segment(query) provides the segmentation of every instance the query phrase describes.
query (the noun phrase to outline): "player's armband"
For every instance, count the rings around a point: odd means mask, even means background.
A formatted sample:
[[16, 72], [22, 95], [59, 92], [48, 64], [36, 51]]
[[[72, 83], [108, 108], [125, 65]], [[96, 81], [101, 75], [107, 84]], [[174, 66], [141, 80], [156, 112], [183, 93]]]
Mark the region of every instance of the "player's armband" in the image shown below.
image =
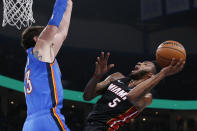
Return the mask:
[[49, 19], [48, 25], [54, 25], [58, 27], [59, 27], [60, 24], [62, 19], [67, 6], [67, 0], [56, 0], [56, 2], [53, 9], [53, 13], [50, 20]]

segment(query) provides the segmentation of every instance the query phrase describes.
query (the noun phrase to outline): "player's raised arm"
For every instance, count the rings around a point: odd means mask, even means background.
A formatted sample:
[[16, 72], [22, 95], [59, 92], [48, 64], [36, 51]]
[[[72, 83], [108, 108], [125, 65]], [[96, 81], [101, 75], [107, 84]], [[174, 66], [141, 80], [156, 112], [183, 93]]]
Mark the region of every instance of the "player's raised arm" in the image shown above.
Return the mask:
[[53, 45], [54, 55], [55, 56], [58, 54], [59, 50], [61, 47], [63, 43], [67, 36], [69, 28], [71, 16], [72, 10], [72, 0], [68, 0], [67, 5], [66, 12], [65, 12], [62, 20], [58, 31], [56, 35], [55, 34], [55, 39], [53, 41], [54, 47]]
[[[160, 81], [161, 80], [166, 77], [172, 75], [173, 75], [179, 72], [183, 69], [185, 62], [186, 61], [181, 60], [177, 62], [173, 59], [170, 65], [162, 69], [158, 74], [154, 75], [150, 78], [139, 84], [129, 92], [127, 96], [131, 103], [133, 103], [135, 106], [144, 105], [146, 106], [150, 104], [151, 103], [147, 104], [142, 104], [143, 100], [145, 102], [147, 102], [142, 99], [146, 99], [145, 95], [149, 93], [153, 87], [157, 85]], [[141, 107], [139, 108], [143, 108], [145, 107]]]
[[64, 16], [64, 14], [66, 10], [67, 4], [67, 0], [56, 0], [53, 11], [53, 13], [50, 20], [49, 20], [48, 24], [37, 39], [37, 37], [34, 37], [34, 39], [36, 42], [36, 44], [33, 50], [33, 52], [34, 56], [38, 58], [41, 61], [45, 62], [49, 62], [50, 63], [54, 61], [55, 55], [53, 49], [53, 43], [56, 35], [60, 27], [61, 22]]
[[114, 64], [110, 64], [110, 65], [107, 64], [109, 56], [110, 56], [110, 53], [107, 53], [105, 57], [104, 54], [104, 52], [102, 52], [100, 57], [97, 57], [95, 72], [93, 76], [89, 81], [86, 86], [84, 90], [83, 98], [86, 100], [90, 100], [92, 99], [101, 93], [111, 82], [111, 78], [112, 78], [111, 76], [107, 77], [104, 81], [100, 82], [100, 80], [103, 76], [105, 74], [112, 68], [114, 67]]

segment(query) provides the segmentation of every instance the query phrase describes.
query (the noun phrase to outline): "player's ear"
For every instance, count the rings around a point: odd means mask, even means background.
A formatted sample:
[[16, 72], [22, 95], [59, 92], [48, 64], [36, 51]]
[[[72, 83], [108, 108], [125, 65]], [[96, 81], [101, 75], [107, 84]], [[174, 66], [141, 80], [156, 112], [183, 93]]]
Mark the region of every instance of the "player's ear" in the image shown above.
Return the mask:
[[38, 36], [34, 36], [33, 39], [35, 42], [36, 44], [38, 40]]

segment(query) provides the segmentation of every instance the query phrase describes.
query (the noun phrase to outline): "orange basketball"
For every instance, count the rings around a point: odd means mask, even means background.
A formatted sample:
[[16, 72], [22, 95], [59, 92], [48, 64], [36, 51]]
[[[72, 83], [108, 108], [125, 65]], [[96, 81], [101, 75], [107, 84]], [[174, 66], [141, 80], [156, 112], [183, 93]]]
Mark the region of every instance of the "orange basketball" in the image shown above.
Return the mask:
[[170, 40], [164, 42], [159, 45], [156, 51], [156, 60], [158, 64], [162, 67], [168, 66], [170, 63], [173, 57], [174, 58], [176, 59], [174, 60], [178, 60], [182, 58], [184, 60], [186, 60], [186, 53], [185, 49], [182, 44], [176, 41]]

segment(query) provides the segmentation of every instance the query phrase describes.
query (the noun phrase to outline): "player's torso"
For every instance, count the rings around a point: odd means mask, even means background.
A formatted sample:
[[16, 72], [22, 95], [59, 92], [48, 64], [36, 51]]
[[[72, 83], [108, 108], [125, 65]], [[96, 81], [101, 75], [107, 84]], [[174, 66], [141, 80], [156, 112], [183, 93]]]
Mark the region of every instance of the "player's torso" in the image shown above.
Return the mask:
[[[93, 110], [89, 115], [88, 117], [88, 121], [97, 121], [101, 123], [105, 124], [109, 126], [114, 124], [114, 126], [121, 124], [127, 123], [129, 121], [133, 118], [138, 115], [138, 112], [136, 108], [128, 101], [127, 96], [128, 92], [132, 89], [130, 88], [129, 88], [127, 84], [128, 78], [124, 78], [119, 80], [118, 80], [110, 84], [106, 91], [104, 93], [95, 106]], [[115, 121], [119, 121], [119, 123], [118, 123]]]
[[29, 49], [28, 52], [27, 60], [27, 64], [25, 70], [25, 76], [24, 80], [25, 90], [27, 109], [27, 111], [28, 115], [42, 110], [49, 110], [55, 107], [59, 109], [63, 108], [62, 107], [63, 97], [63, 90], [61, 82], [61, 76], [59, 68], [57, 61], [56, 60], [53, 64], [42, 62], [36, 59], [32, 54], [32, 49]]

